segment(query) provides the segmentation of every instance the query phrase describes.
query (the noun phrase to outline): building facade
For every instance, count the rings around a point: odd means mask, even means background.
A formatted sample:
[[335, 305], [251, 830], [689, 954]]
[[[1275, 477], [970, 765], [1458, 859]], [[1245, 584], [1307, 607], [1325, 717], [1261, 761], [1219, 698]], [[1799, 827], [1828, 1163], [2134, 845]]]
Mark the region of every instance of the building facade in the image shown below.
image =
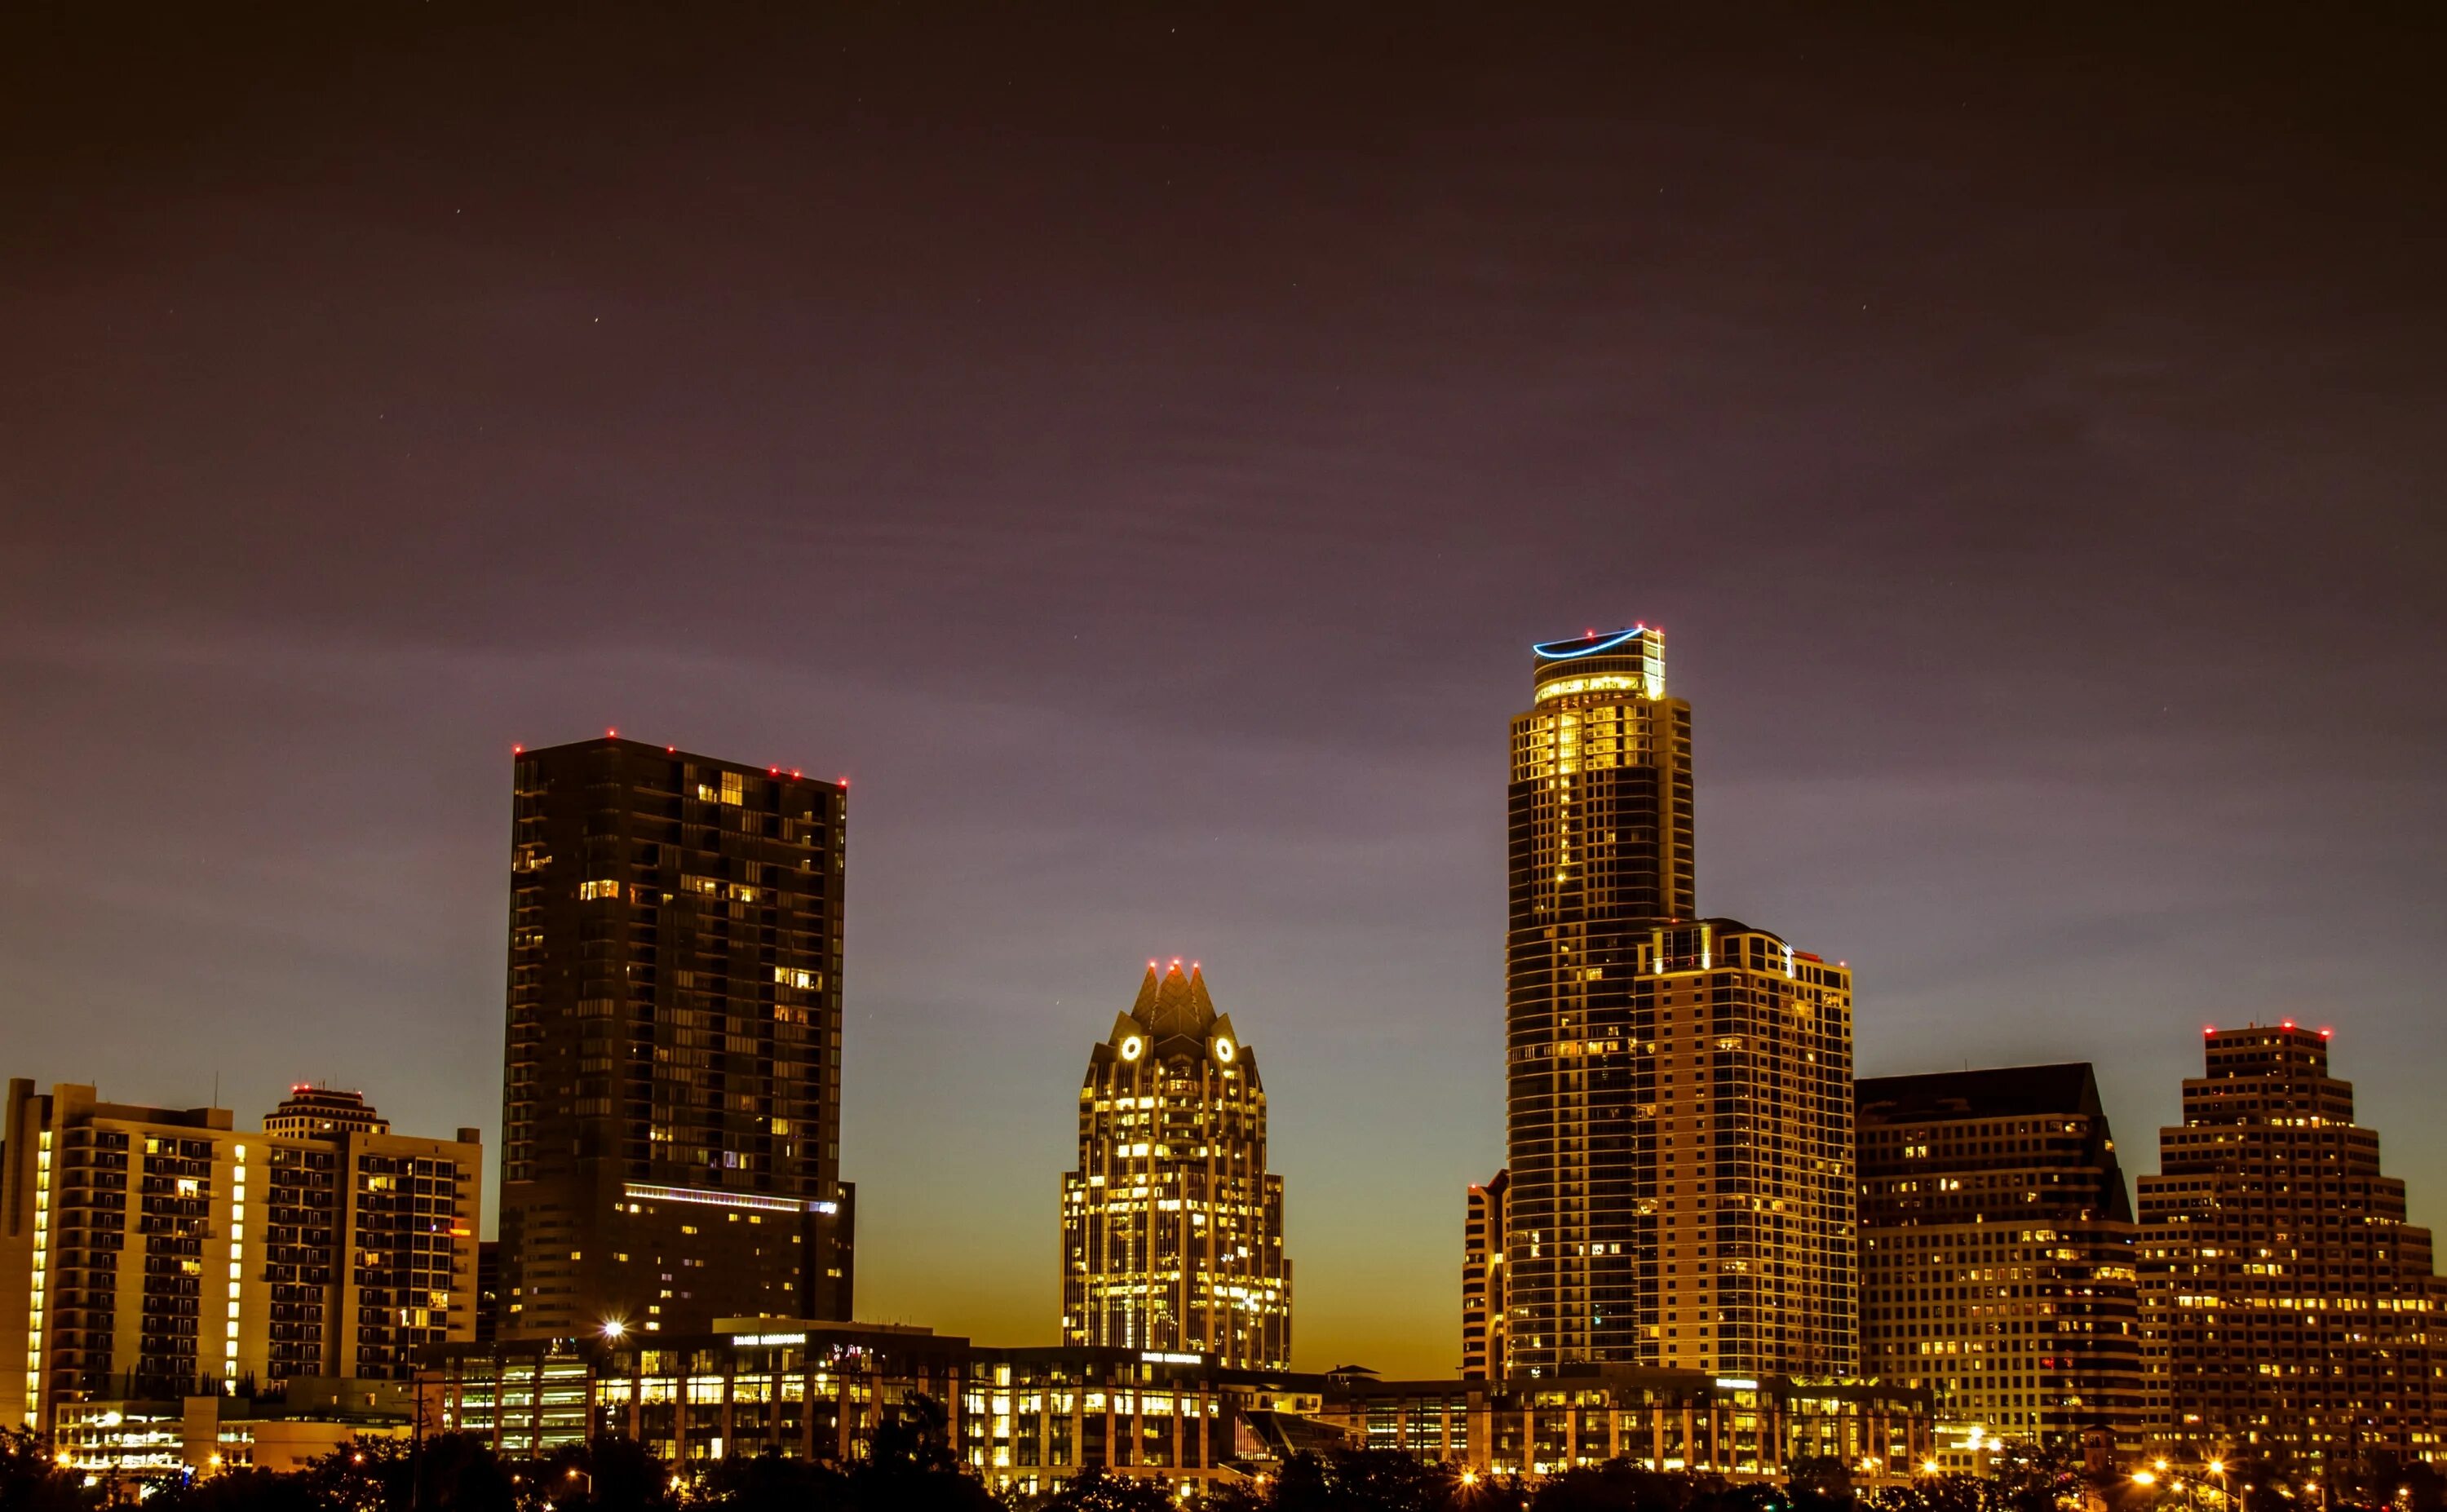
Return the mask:
[[1267, 1169], [1265, 1095], [1254, 1055], [1215, 1009], [1196, 963], [1185, 975], [1177, 959], [1165, 971], [1150, 963], [1133, 1006], [1093, 1049], [1079, 1097], [1079, 1168], [1064, 1177], [1062, 1334], [1066, 1344], [1203, 1355], [1228, 1366], [1284, 1370], [1290, 1360], [1291, 1267], [1283, 1249], [1281, 1181]]
[[512, 1341], [432, 1351], [418, 1390], [433, 1424], [480, 1435], [506, 1458], [536, 1458], [606, 1435], [627, 1436], [684, 1474], [701, 1474], [727, 1457], [770, 1454], [841, 1464], [867, 1454], [878, 1428], [922, 1396], [942, 1408], [951, 1447], [992, 1491], [1030, 1496], [1050, 1492], [1091, 1466], [1186, 1494], [1242, 1480], [1281, 1459], [1288, 1440], [1335, 1441], [1331, 1430], [1313, 1427], [1323, 1406], [1324, 1378], [1233, 1369], [1198, 1354], [1094, 1347], [995, 1349], [929, 1331], [809, 1320], [739, 1319], [708, 1333]]
[[1232, 1367], [1198, 1353], [1095, 1347], [991, 1348], [923, 1330], [800, 1320], [741, 1319], [708, 1334], [527, 1340], [431, 1351], [417, 1390], [429, 1425], [479, 1434], [505, 1458], [541, 1458], [609, 1434], [630, 1438], [687, 1476], [704, 1473], [725, 1458], [767, 1453], [842, 1464], [867, 1452], [878, 1427], [921, 1395], [943, 1408], [948, 1437], [963, 1463], [996, 1494], [1045, 1495], [1089, 1468], [1159, 1484], [1184, 1497], [1271, 1473], [1300, 1449], [1349, 1446], [1393, 1450], [1484, 1475], [1538, 1475], [1616, 1460], [1748, 1482], [1783, 1482], [1801, 1460], [1839, 1458], [1861, 1486], [1897, 1484], [1921, 1472], [1935, 1443], [1926, 1391], [1887, 1384], [1834, 1384], [1622, 1367], [1575, 1367], [1553, 1380], [1382, 1382], [1361, 1370], [1320, 1375]]
[[2404, 1182], [2381, 1173], [2378, 1133], [2355, 1123], [2352, 1085], [2329, 1074], [2329, 1033], [2287, 1023], [2207, 1032], [2205, 1075], [2183, 1082], [2184, 1125], [2160, 1130], [2160, 1173], [2138, 1179], [2141, 1282], [2155, 1431], [2176, 1451], [2326, 1467], [2374, 1451], [2437, 1463], [2447, 1458], [2447, 1350], [2440, 1339], [2442, 1287], [2433, 1273], [2430, 1231], [2407, 1223]]
[[1865, 1375], [1930, 1389], [1940, 1427], [1939, 1461], [1947, 1470], [1984, 1471], [1986, 1450], [2000, 1438], [2093, 1443], [2128, 1458], [2145, 1447], [2147, 1429], [2132, 1205], [2091, 1066], [2069, 1064], [1867, 1079], [1857, 1084]]
[[74, 1396], [161, 1400], [276, 1387], [299, 1377], [406, 1380], [419, 1348], [472, 1337], [482, 1151], [473, 1128], [443, 1141], [356, 1129], [308, 1135], [239, 1132], [228, 1109], [165, 1109], [103, 1103], [92, 1087], [61, 1084], [43, 1095], [20, 1078], [9, 1083], [5, 1181], [0, 1181], [0, 1288], [24, 1305], [0, 1308], [0, 1351], [21, 1367], [0, 1374], [0, 1421], [50, 1429], [56, 1405]]
[[845, 1317], [849, 1312], [851, 1204], [838, 1166], [844, 784], [609, 737], [518, 754], [515, 761], [501, 1235], [505, 1338], [567, 1336], [617, 1323], [641, 1332], [706, 1330], [717, 1316]]
[[1488, 1182], [1470, 1186], [1465, 1228], [1462, 1296], [1462, 1376], [1467, 1379], [1501, 1379], [1508, 1354], [1506, 1258], [1508, 1230], [1506, 1200], [1509, 1186], [1508, 1172], [1499, 1170]]
[[1849, 971], [1734, 920], [1695, 917], [1690, 709], [1666, 694], [1661, 632], [1640, 628], [1534, 647], [1533, 708], [1511, 722], [1508, 968], [1508, 1360], [1504, 1369], [1546, 1374], [1571, 1364], [1676, 1367], [1742, 1374], [1848, 1375], [1857, 1365]]
[[123, 1503], [142, 1499], [123, 1494], [145, 1482], [181, 1474], [202, 1477], [232, 1469], [296, 1470], [340, 1447], [371, 1440], [410, 1440], [413, 1435], [413, 1390], [406, 1381], [378, 1383], [316, 1379], [290, 1383], [277, 1402], [218, 1394], [162, 1401], [89, 1399], [60, 1403], [52, 1433], [58, 1464], [101, 1480]]
[[1383, 1381], [1359, 1373], [1328, 1377], [1321, 1421], [1340, 1430], [1351, 1446], [1406, 1453], [1427, 1462], [1455, 1464], [1479, 1474], [1534, 1477], [1621, 1461], [1652, 1470], [1698, 1472], [1738, 1483], [1784, 1483], [1800, 1461], [1838, 1460], [1864, 1489], [1903, 1484], [1924, 1472], [1936, 1443], [1927, 1391], [1888, 1383], [1829, 1383], [1774, 1376], [1732, 1377], [1702, 1370], [1621, 1366], [1571, 1366], [1550, 1375], [1498, 1381]]

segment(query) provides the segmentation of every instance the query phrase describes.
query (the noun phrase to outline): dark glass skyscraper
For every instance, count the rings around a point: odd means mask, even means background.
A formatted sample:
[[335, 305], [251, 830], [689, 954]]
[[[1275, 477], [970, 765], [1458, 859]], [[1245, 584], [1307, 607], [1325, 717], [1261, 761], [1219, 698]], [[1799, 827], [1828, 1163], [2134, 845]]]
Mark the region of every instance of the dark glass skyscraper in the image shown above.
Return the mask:
[[1736, 920], [1696, 918], [1691, 726], [1688, 706], [1665, 694], [1662, 633], [1638, 628], [1536, 646], [1532, 709], [1512, 720], [1508, 806], [1507, 1323], [1509, 1371], [1544, 1372], [1584, 1362], [1679, 1366], [1736, 1373], [1848, 1374], [1857, 1365], [1849, 973]]
[[725, 1316], [848, 1317], [852, 1190], [838, 1178], [844, 785], [609, 737], [519, 754], [515, 769], [501, 1253], [504, 1338], [627, 1331], [705, 1332]]

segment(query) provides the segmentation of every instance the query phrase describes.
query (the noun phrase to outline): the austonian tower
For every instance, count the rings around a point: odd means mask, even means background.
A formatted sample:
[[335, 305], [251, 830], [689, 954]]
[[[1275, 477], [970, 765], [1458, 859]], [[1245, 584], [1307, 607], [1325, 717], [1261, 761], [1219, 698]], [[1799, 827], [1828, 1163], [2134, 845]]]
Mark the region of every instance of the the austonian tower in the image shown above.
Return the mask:
[[1662, 633], [1645, 626], [1535, 646], [1532, 707], [1510, 723], [1507, 1010], [1508, 1189], [1503, 1206], [1503, 1333], [1489, 1373], [1544, 1373], [1579, 1364], [1683, 1367], [1734, 1374], [1851, 1375], [1858, 1367], [1849, 972], [1735, 920], [1696, 917], [1691, 709], [1666, 693]]
[[729, 1317], [849, 1317], [853, 1190], [838, 1178], [844, 784], [609, 736], [515, 756], [501, 1222], [503, 1337], [566, 1336], [608, 1332], [707, 1332]]

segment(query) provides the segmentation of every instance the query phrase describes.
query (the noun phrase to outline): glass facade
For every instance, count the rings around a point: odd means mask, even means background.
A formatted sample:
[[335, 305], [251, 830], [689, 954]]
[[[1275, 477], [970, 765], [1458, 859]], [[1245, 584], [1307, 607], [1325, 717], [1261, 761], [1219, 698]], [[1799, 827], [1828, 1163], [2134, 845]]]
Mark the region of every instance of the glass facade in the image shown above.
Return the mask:
[[844, 786], [610, 737], [521, 754], [515, 760], [502, 1222], [503, 1337], [552, 1337], [593, 1332], [613, 1321], [638, 1332], [703, 1331], [727, 1316], [846, 1317], [851, 1289], [852, 1194], [838, 1175]]

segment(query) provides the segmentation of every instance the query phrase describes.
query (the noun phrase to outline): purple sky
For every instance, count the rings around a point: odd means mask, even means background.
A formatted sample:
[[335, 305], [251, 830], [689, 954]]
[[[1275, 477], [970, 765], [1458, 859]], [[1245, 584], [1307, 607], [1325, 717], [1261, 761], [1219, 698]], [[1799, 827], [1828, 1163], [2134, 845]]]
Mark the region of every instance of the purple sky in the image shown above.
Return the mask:
[[510, 749], [600, 730], [853, 778], [844, 1170], [862, 1183], [860, 1313], [1020, 1343], [1053, 1336], [1058, 1195], [1084, 1060], [1152, 954], [1196, 956], [1264, 1066], [1288, 1202], [1299, 1363], [1430, 1373], [1454, 1365], [1462, 1184], [1499, 1164], [1504, 730], [1528, 695], [1528, 642], [1642, 619], [1669, 628], [1669, 681], [1696, 709], [1701, 902], [1854, 966], [1863, 1071], [2093, 1058], [2133, 1168], [2147, 1170], [2204, 1025], [2287, 1015], [2337, 1028], [2337, 1056], [2422, 1219], [2447, 1220], [2447, 1130], [2436, 1117], [2446, 831], [2446, 217], [2423, 49], [2381, 31], [2248, 32], [2232, 15], [2097, 32], [1787, 14], [1520, 30], [1500, 7], [1258, 24], [1200, 8], [1026, 23], [880, 9], [486, 22], [487, 6], [318, 9], [242, 33], [208, 7], [0, 23], [0, 1004], [6, 1074], [97, 1081], [115, 1098], [264, 1111], [294, 1079], [362, 1087], [408, 1127], [498, 1126]]

